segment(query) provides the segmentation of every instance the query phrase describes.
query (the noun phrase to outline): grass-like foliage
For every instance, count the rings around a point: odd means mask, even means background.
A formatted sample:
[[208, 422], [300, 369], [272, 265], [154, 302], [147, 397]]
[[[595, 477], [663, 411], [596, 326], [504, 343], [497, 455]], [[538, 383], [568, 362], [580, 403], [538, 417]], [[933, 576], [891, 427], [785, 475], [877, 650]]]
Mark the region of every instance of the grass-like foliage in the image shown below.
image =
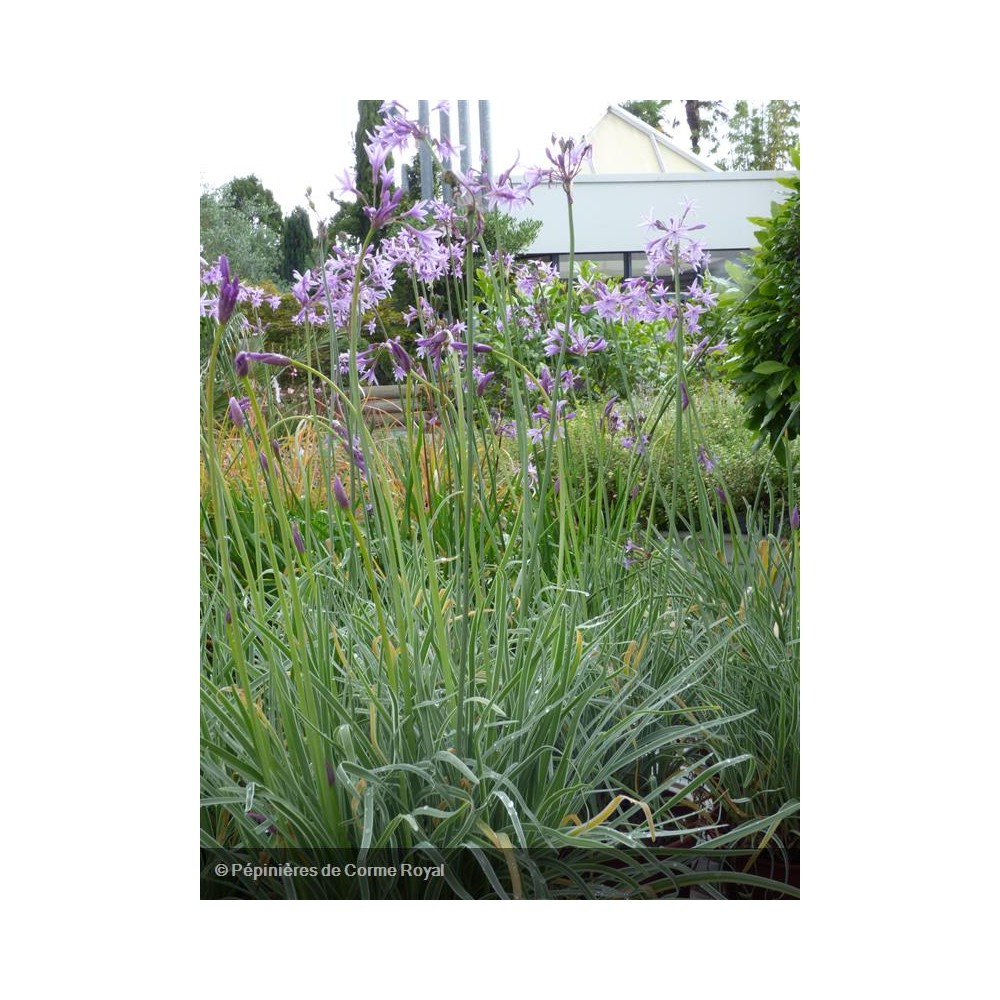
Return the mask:
[[[201, 836], [205, 852], [250, 852], [255, 859], [309, 858], [441, 866], [434, 879], [322, 880], [293, 867], [247, 878], [206, 879], [208, 895], [511, 898], [798, 894], [785, 880], [798, 845], [798, 534], [762, 475], [738, 519], [723, 446], [712, 442], [709, 396], [686, 386], [706, 345], [697, 344], [699, 292], [680, 288], [680, 273], [698, 254], [684, 216], [661, 226], [672, 240], [650, 248], [676, 264], [674, 288], [649, 288], [646, 308], [656, 308], [675, 375], [655, 397], [597, 400], [587, 367], [592, 355], [607, 365], [617, 320], [583, 326], [572, 281], [534, 343], [521, 320], [530, 282], [497, 254], [472, 271], [481, 208], [524, 196], [525, 188], [473, 174], [455, 180], [456, 204], [394, 216], [394, 188], [386, 175], [367, 210], [375, 231], [396, 224], [410, 246], [381, 241], [417, 292], [413, 352], [364, 328], [385, 275], [369, 238], [354, 257], [334, 254], [325, 268], [299, 282], [305, 356], [267, 354], [240, 319], [241, 290], [223, 260], [210, 273], [205, 307], [216, 329], [203, 376]], [[402, 427], [387, 433], [364, 419], [364, 381], [377, 354], [395, 368], [404, 412]], [[422, 134], [399, 113], [372, 137], [374, 177], [386, 151]], [[563, 141], [545, 178], [570, 188], [587, 149]], [[307, 406], [290, 415], [275, 405], [274, 374], [296, 370]], [[670, 452], [670, 475], [652, 468], [651, 441]], [[315, 366], [322, 342], [324, 356], [341, 360], [328, 371]], [[795, 490], [786, 468], [783, 497]]]

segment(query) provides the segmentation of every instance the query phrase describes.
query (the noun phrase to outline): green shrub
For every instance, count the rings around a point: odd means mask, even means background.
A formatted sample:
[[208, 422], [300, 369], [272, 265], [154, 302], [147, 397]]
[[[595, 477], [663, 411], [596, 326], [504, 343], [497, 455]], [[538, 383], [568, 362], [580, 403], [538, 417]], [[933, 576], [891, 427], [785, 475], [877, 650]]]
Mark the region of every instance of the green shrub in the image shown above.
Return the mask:
[[[780, 441], [786, 426], [789, 438], [794, 439], [799, 433], [799, 262], [800, 177], [778, 179], [793, 192], [784, 202], [772, 204], [771, 217], [750, 219], [761, 228], [755, 234], [760, 247], [750, 258], [746, 271], [732, 270], [741, 287], [733, 314], [732, 355], [728, 370], [744, 399], [747, 409], [747, 425], [772, 443]], [[799, 157], [795, 151], [792, 164], [798, 169]]]
[[[713, 510], [719, 513], [725, 506], [715, 488], [723, 489], [743, 526], [752, 508], [764, 518], [786, 516], [798, 495], [798, 445], [789, 448], [793, 471], [792, 485], [793, 497], [789, 498], [787, 474], [768, 449], [753, 449], [754, 437], [745, 425], [743, 408], [735, 390], [720, 381], [707, 380], [689, 387], [697, 406], [705, 446], [716, 467], [704, 476]], [[634, 460], [633, 452], [620, 444], [620, 437], [598, 457], [601, 437], [607, 437], [600, 427], [600, 413], [580, 407], [577, 418], [568, 424], [572, 462], [582, 483], [585, 476], [593, 482], [601, 465], [605, 488], [611, 496], [617, 496], [619, 483], [633, 482], [629, 472]], [[673, 412], [669, 409], [648, 442], [646, 474], [654, 487], [646, 492], [641, 517], [652, 515], [654, 526], [665, 531], [671, 519], [669, 511], [655, 498], [670, 496], [674, 469]], [[677, 510], [698, 512], [698, 486], [695, 476], [700, 474], [685, 460], [680, 470], [680, 497]], [[636, 437], [649, 420], [652, 404], [640, 401], [635, 406]], [[698, 527], [697, 521], [694, 525], [676, 524], [680, 527]]]

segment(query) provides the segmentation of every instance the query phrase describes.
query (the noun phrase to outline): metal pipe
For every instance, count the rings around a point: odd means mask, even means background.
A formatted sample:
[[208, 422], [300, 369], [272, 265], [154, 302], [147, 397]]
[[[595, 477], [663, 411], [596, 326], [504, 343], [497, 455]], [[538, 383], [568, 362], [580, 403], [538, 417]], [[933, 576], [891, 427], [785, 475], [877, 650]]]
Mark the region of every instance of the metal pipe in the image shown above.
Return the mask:
[[[450, 145], [451, 134], [450, 129], [450, 116], [448, 111], [443, 108], [440, 111], [440, 141], [447, 146]], [[446, 204], [452, 204], [452, 186], [442, 181], [442, 191], [444, 200]], [[442, 162], [445, 173], [451, 170], [451, 159], [450, 155], [445, 154]]]
[[460, 154], [460, 166], [463, 174], [467, 174], [471, 166], [470, 149], [469, 116], [468, 101], [459, 100], [458, 105], [459, 131], [459, 141], [462, 148]]
[[[419, 148], [420, 183], [421, 187], [421, 199], [428, 200], [433, 197], [433, 177], [430, 151], [425, 143], [421, 142]], [[422, 130], [429, 131], [429, 101], [421, 99], [418, 103], [418, 120]]]
[[493, 178], [494, 172], [492, 158], [489, 100], [479, 100], [479, 121], [481, 154], [483, 161], [482, 172]]

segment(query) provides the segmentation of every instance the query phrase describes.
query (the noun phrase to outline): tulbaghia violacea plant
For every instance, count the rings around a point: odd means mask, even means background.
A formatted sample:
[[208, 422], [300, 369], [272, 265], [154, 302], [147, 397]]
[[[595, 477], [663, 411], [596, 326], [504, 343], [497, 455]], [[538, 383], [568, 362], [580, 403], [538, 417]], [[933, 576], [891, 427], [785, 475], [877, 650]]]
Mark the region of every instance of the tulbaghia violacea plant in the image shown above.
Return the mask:
[[584, 143], [582, 139], [578, 143], [571, 138], [558, 138], [553, 134], [551, 138], [552, 145], [558, 148], [557, 153], [550, 149], [545, 152], [552, 165], [552, 169], [535, 171], [529, 177], [537, 183], [547, 179], [551, 183], [559, 183], [563, 187], [570, 205], [573, 203], [572, 190], [573, 181], [582, 169], [584, 164], [592, 154], [592, 145]]
[[[391, 105], [385, 122], [367, 137], [374, 185], [362, 207], [378, 237], [332, 250], [324, 264], [294, 278], [309, 364], [242, 342], [237, 346], [220, 428], [243, 461], [246, 494], [226, 493], [231, 468], [213, 455], [203, 614], [216, 651], [204, 667], [203, 831], [207, 843], [239, 847], [413, 848], [588, 845], [594, 849], [691, 835], [669, 812], [674, 776], [721, 801], [733, 748], [725, 731], [713, 745], [708, 730], [722, 720], [698, 685], [701, 674], [754, 650], [756, 632], [712, 604], [711, 587], [663, 550], [672, 544], [646, 520], [659, 415], [636, 400], [626, 378], [605, 403], [622, 323], [645, 323], [680, 352], [674, 390], [699, 481], [715, 468], [708, 436], [697, 427], [698, 392], [691, 366], [710, 349], [698, 330], [710, 295], [698, 281], [685, 294], [661, 275], [616, 281], [589, 272], [565, 284], [551, 267], [479, 254], [472, 272], [478, 213], [491, 206], [518, 204], [535, 182], [559, 183], [569, 197], [589, 149], [564, 139], [522, 185], [510, 174], [452, 173], [454, 202], [405, 204], [385, 164], [409, 143], [428, 141], [442, 157], [456, 154]], [[415, 410], [402, 433], [383, 433], [362, 419], [377, 363], [400, 384], [399, 398]], [[266, 382], [289, 363], [311, 387], [308, 418], [277, 416]], [[658, 228], [653, 255], [686, 267], [698, 257], [687, 212]], [[523, 877], [515, 857], [499, 864], [484, 893], [562, 892], [572, 879]], [[623, 882], [675, 893], [678, 881], [705, 882], [705, 872], [634, 868], [629, 849]], [[315, 494], [290, 482], [300, 436], [321, 463]], [[398, 279], [412, 285], [415, 299], [402, 332], [383, 307]], [[311, 368], [313, 325], [330, 324], [329, 375]], [[575, 462], [577, 443], [593, 438], [599, 451], [596, 470]], [[753, 847], [775, 834], [771, 817], [753, 816]], [[697, 815], [702, 840], [728, 828]], [[434, 407], [421, 426], [416, 400]], [[712, 580], [732, 569], [714, 558]], [[666, 236], [689, 243], [668, 251]], [[768, 620], [763, 639], [777, 641]]]

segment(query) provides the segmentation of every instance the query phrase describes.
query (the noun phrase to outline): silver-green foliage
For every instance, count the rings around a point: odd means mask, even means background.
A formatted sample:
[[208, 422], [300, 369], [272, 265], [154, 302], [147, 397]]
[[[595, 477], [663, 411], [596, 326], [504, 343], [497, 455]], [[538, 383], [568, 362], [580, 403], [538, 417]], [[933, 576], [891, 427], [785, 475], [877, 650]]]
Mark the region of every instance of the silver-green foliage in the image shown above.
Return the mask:
[[281, 262], [281, 231], [265, 221], [266, 207], [251, 201], [244, 201], [237, 208], [236, 199], [226, 185], [218, 189], [203, 191], [200, 201], [200, 237], [202, 249], [201, 256], [208, 261], [213, 261], [223, 254], [227, 256], [234, 273], [238, 274], [244, 282], [257, 283], [266, 280], [277, 280]]

